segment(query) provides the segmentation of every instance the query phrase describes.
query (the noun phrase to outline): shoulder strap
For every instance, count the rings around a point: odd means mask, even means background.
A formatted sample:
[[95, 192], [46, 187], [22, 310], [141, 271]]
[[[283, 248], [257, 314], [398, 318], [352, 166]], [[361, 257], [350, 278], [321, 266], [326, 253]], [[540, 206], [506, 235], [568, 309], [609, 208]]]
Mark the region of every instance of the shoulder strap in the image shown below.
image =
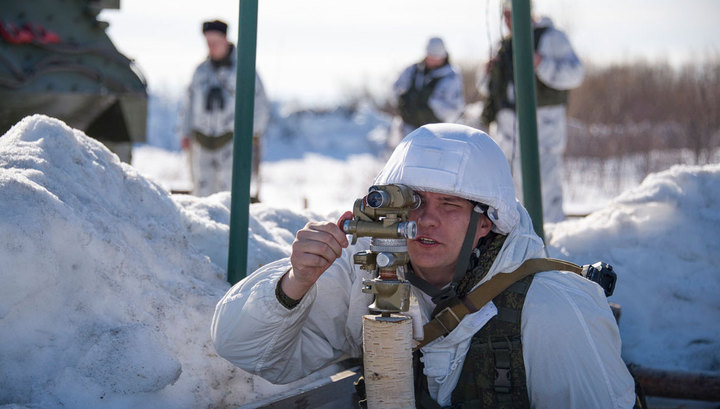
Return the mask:
[[455, 303], [439, 312], [436, 317], [423, 326], [424, 336], [423, 341], [418, 341], [414, 349], [419, 349], [437, 338], [448, 334], [457, 327], [464, 316], [478, 310], [514, 283], [529, 275], [544, 271], [558, 270], [571, 272], [582, 275], [582, 267], [568, 261], [546, 258], [537, 258], [524, 261], [514, 272], [497, 274], [489, 280], [482, 284]]

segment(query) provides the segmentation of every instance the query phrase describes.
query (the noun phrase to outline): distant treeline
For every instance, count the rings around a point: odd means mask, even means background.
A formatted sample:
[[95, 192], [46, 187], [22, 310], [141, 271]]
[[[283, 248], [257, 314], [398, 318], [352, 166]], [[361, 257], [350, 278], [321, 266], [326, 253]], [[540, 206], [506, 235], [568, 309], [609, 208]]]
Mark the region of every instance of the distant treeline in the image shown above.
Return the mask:
[[607, 67], [588, 67], [585, 80], [581, 86], [571, 92], [568, 109], [569, 125], [569, 142], [566, 154], [572, 156], [613, 157], [644, 152], [689, 149], [694, 153], [696, 164], [708, 163], [713, 152], [720, 147], [720, 58], [714, 61], [688, 65], [675, 70], [667, 64], [636, 63], [631, 65], [615, 65]]

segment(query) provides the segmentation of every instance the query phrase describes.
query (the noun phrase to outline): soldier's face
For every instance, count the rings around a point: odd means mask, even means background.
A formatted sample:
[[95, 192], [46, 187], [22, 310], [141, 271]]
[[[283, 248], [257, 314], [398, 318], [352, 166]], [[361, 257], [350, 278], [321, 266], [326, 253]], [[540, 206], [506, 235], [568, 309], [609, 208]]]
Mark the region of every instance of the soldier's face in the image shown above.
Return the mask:
[[224, 58], [227, 54], [228, 50], [228, 41], [225, 35], [220, 32], [216, 31], [208, 31], [204, 34], [207, 42], [209, 53], [210, 58], [214, 60], [220, 60]]
[[504, 9], [503, 12], [504, 21], [509, 31], [512, 31], [512, 11], [509, 9]]
[[[414, 272], [431, 284], [441, 287], [448, 283], [452, 278], [459, 253], [461, 249], [469, 223], [473, 205], [470, 201], [462, 198], [445, 194], [417, 191], [423, 200], [419, 208], [412, 211], [409, 220], [416, 221], [418, 230], [416, 239], [408, 240], [408, 252]], [[480, 219], [475, 233], [474, 244], [491, 230], [492, 224], [484, 214]]]
[[444, 63], [445, 59], [446, 58], [441, 58], [429, 56], [426, 56], [425, 60], [425, 64], [427, 68], [432, 69], [439, 67]]

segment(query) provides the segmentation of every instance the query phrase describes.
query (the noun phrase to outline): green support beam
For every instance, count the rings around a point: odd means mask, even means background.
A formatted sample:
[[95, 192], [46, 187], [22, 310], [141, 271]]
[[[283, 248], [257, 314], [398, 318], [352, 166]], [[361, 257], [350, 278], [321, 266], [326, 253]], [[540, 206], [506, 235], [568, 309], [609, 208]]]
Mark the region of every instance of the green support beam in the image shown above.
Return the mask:
[[534, 47], [530, 5], [530, 0], [512, 0], [512, 31], [514, 78], [516, 94], [516, 113], [519, 126], [524, 204], [532, 219], [535, 232], [544, 240], [540, 169], [539, 164], [535, 77], [533, 63]]
[[234, 135], [229, 243], [228, 268], [227, 280], [232, 285], [243, 279], [246, 275], [248, 252], [249, 214], [253, 123], [254, 109], [256, 50], [258, 6], [258, 0], [239, 0], [239, 19], [237, 53]]

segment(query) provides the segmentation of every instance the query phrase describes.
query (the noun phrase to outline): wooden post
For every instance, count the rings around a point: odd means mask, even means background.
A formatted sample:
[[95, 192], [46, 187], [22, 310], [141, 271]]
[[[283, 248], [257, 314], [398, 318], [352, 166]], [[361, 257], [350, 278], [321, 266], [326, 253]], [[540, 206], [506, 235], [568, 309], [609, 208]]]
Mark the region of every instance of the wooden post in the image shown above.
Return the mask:
[[415, 405], [413, 384], [412, 351], [413, 342], [412, 331], [412, 320], [406, 316], [393, 314], [388, 317], [373, 315], [363, 315], [364, 374], [368, 409], [414, 409]]
[[634, 364], [630, 364], [629, 369], [640, 385], [647, 396], [653, 396], [677, 399], [686, 399], [713, 402], [720, 402], [720, 376], [714, 373], [708, 372], [694, 372], [662, 370], [642, 367]]

